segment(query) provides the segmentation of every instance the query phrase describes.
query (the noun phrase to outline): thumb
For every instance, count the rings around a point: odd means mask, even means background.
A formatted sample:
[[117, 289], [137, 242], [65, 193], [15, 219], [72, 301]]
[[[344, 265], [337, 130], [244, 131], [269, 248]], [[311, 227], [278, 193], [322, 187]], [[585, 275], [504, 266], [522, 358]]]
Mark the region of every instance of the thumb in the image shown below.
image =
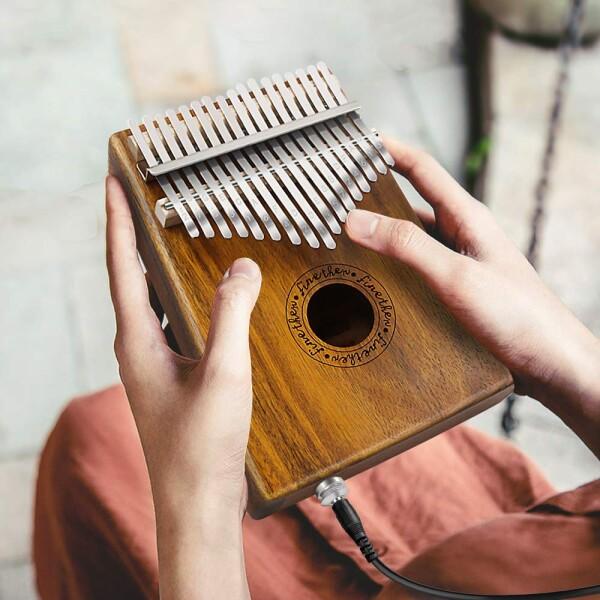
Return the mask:
[[261, 273], [257, 264], [248, 258], [240, 258], [235, 261], [226, 273], [216, 292], [213, 303], [211, 321], [204, 357], [205, 367], [213, 374], [220, 373], [246, 376], [249, 372], [250, 360], [248, 338], [250, 316], [261, 288]]
[[416, 270], [434, 290], [443, 290], [454, 278], [460, 269], [464, 268], [468, 258], [451, 250], [430, 236], [420, 227], [412, 221], [394, 219], [364, 210], [353, 210], [347, 215], [346, 230], [351, 239], [363, 246], [396, 259]]

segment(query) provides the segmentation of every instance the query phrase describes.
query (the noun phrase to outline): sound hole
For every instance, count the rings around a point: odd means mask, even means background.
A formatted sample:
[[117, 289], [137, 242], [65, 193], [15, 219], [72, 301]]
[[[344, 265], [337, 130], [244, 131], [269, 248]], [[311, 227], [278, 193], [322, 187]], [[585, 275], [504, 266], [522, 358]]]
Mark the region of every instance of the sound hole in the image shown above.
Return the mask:
[[319, 288], [308, 301], [307, 310], [307, 316], [308, 322], [316, 336], [329, 345], [343, 348], [357, 345], [367, 337], [373, 328], [374, 320], [374, 313], [372, 305], [362, 292], [350, 285], [339, 283], [333, 283]]

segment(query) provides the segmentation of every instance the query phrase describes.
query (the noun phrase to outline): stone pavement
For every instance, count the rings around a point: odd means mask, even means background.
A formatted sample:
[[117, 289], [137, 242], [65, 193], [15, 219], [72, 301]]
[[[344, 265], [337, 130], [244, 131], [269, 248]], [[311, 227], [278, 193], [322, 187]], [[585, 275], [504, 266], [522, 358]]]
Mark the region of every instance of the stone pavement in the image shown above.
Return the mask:
[[[214, 92], [243, 79], [286, 70], [321, 59], [333, 66], [350, 95], [361, 102], [367, 124], [431, 150], [455, 175], [461, 172], [466, 133], [464, 70], [460, 59], [459, 22], [456, 2], [447, 0], [362, 2], [342, 0], [297, 3], [263, 0], [254, 2], [205, 0], [175, 6], [154, 0], [104, 3], [30, 0], [26, 3], [10, 2], [0, 23], [0, 111], [3, 128], [0, 146], [0, 290], [5, 301], [0, 318], [0, 496], [0, 600], [32, 599], [34, 595], [29, 555], [32, 497], [38, 452], [56, 416], [69, 398], [115, 382], [118, 376], [112, 349], [114, 326], [104, 266], [102, 181], [106, 168], [106, 142], [110, 132], [124, 127], [128, 118]], [[586, 323], [599, 332], [600, 271], [594, 265], [600, 255], [599, 168], [600, 82], [597, 76], [600, 48], [583, 51], [576, 60], [542, 253], [542, 274], [547, 282]], [[510, 235], [523, 247], [556, 62], [554, 54], [499, 39], [495, 41], [496, 127], [488, 195], [492, 208]], [[518, 408], [523, 423], [515, 442], [534, 458], [558, 487], [565, 488], [598, 476], [598, 463], [562, 423], [530, 399]], [[474, 425], [497, 434], [498, 409], [475, 418]]]

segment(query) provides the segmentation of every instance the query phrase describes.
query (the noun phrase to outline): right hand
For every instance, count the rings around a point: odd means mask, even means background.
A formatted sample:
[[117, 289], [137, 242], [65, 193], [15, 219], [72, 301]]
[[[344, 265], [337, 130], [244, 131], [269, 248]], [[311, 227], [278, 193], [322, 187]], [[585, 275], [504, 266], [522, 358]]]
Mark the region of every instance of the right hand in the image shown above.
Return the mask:
[[[433, 213], [419, 213], [426, 231], [409, 221], [398, 220], [361, 210], [350, 211], [345, 229], [352, 240], [375, 251], [396, 258], [416, 270], [459, 322], [512, 372], [517, 392], [535, 396], [544, 402], [557, 394], [571, 393], [582, 385], [589, 394], [589, 385], [600, 391], [600, 343], [542, 282], [535, 270], [499, 227], [488, 209], [469, 194], [429, 155], [392, 140], [384, 140], [395, 161], [397, 170], [409, 180], [433, 209]], [[595, 410], [600, 402], [597, 395]]]

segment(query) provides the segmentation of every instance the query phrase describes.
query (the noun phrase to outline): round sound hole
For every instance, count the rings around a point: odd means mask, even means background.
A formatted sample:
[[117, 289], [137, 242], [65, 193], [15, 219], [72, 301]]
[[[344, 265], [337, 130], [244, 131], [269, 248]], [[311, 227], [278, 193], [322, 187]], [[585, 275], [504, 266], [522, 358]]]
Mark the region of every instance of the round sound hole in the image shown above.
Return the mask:
[[366, 296], [358, 289], [351, 285], [340, 283], [332, 283], [319, 288], [309, 299], [306, 311], [308, 322], [315, 335], [328, 345], [341, 348], [345, 348], [358, 345], [369, 336], [373, 328], [375, 317], [372, 305]]

